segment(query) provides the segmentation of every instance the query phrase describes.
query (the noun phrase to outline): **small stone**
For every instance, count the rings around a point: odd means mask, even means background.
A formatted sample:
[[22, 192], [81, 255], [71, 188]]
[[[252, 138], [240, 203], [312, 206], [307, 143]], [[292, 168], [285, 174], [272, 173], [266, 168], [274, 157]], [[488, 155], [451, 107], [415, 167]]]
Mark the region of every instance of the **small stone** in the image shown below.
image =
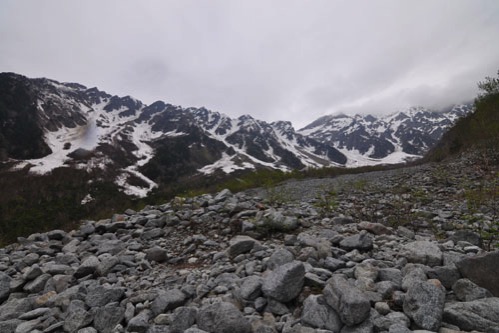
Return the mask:
[[385, 302], [376, 302], [374, 307], [377, 312], [382, 315], [385, 315], [391, 312], [390, 306]]

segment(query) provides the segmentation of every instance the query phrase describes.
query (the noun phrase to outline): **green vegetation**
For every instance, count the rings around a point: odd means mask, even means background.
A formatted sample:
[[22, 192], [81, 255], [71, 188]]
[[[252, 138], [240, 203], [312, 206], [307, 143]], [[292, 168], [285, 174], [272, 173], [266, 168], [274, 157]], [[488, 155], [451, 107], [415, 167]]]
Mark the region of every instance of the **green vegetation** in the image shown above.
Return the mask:
[[338, 202], [337, 198], [339, 193], [333, 188], [323, 188], [321, 194], [316, 198], [315, 205], [317, 207], [319, 214], [323, 217], [327, 217], [331, 215], [335, 212], [338, 207]]
[[[138, 203], [119, 191], [117, 187], [112, 182], [103, 180], [96, 180], [90, 175], [83, 171], [66, 168], [60, 168], [45, 176], [27, 176], [27, 170], [0, 173], [0, 187], [4, 190], [0, 191], [0, 245], [4, 245], [15, 241], [18, 236], [27, 236], [33, 233], [42, 232], [54, 229], [73, 229], [79, 220], [108, 218], [115, 212], [137, 207]], [[87, 194], [91, 195], [94, 200], [84, 205], [80, 204]]]
[[[495, 173], [488, 179], [486, 178], [477, 183], [468, 186], [464, 193], [469, 214], [466, 218], [475, 231], [478, 231], [484, 242], [484, 248], [490, 251], [494, 245], [499, 248], [499, 173]], [[483, 212], [487, 211], [492, 217], [491, 221], [484, 219]]]
[[[497, 79], [488, 77], [483, 82], [479, 82], [478, 86], [481, 92], [479, 96], [475, 99], [475, 111], [471, 114], [458, 120], [453, 128], [444, 134], [438, 145], [427, 154], [426, 161], [439, 161], [469, 149], [475, 149], [481, 153], [482, 158], [482, 162], [486, 167], [499, 162], [490, 160], [490, 156], [497, 156], [499, 148], [499, 70]], [[490, 154], [491, 150], [493, 154]]]

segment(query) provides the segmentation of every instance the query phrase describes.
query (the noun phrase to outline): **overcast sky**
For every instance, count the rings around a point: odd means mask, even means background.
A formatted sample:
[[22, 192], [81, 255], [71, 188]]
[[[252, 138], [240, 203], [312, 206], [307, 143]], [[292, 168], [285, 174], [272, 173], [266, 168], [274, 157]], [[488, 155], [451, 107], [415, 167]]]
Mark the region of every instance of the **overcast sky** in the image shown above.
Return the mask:
[[133, 96], [148, 104], [158, 100], [184, 106], [202, 106], [235, 117], [245, 114], [267, 121], [290, 120], [298, 129], [327, 113], [390, 113], [405, 107], [419, 105], [437, 108], [472, 99], [477, 94], [476, 83], [486, 76], [495, 76], [499, 67], [499, 0], [336, 1], [332, 0], [297, 1], [287, 0], [219, 0], [137, 1], [0, 0], [0, 72], [11, 71], [31, 77], [46, 77], [65, 82], [78, 82], [90, 87], [95, 86], [112, 94]]

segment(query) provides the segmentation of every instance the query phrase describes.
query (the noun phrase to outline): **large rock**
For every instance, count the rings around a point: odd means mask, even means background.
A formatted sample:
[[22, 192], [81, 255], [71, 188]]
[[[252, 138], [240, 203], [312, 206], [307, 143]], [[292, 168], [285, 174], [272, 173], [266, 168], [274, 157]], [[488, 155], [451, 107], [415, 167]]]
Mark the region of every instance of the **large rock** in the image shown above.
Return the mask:
[[93, 326], [101, 333], [108, 333], [112, 332], [116, 325], [122, 321], [124, 317], [125, 310], [116, 303], [112, 303], [98, 309], [95, 314]]
[[158, 315], [166, 311], [172, 310], [184, 304], [187, 298], [185, 294], [181, 290], [177, 289], [172, 289], [158, 295], [153, 302], [151, 306], [152, 312], [153, 310], [154, 315]]
[[427, 272], [428, 277], [433, 279], [437, 279], [441, 281], [442, 285], [448, 289], [452, 287], [457, 280], [459, 280], [461, 276], [456, 266], [454, 265], [447, 266], [439, 266], [435, 267]]
[[467, 302], [494, 296], [486, 289], [480, 287], [468, 279], [458, 279], [452, 287], [452, 289], [459, 300]]
[[130, 320], [127, 327], [127, 332], [129, 332], [144, 333], [148, 331], [150, 325], [149, 322], [150, 317], [151, 319], [151, 314], [149, 310], [144, 310]]
[[195, 324], [196, 319], [198, 311], [198, 309], [193, 307], [180, 307], [175, 309], [171, 319], [170, 330], [171, 333], [181, 333]]
[[243, 299], [252, 301], [259, 297], [261, 294], [262, 279], [260, 277], [252, 275], [244, 279], [240, 289], [240, 295]]
[[370, 251], [373, 247], [373, 238], [367, 231], [363, 230], [361, 232], [355, 235], [344, 238], [339, 244], [340, 247], [346, 250], [352, 250], [357, 249], [361, 251]]
[[443, 317], [444, 321], [447, 323], [458, 326], [461, 330], [470, 331], [475, 330], [484, 332], [488, 330], [493, 333], [493, 329], [499, 330], [499, 298], [494, 297], [492, 298], [488, 298], [467, 302], [461, 302], [449, 304], [445, 306]]
[[370, 302], [362, 292], [356, 287], [348, 283], [348, 282], [342, 275], [336, 275], [329, 279], [327, 284], [323, 291], [324, 296], [327, 303], [329, 305], [338, 313], [342, 322], [348, 326], [352, 326], [362, 322], [369, 317], [370, 309]]
[[443, 287], [439, 284], [438, 280], [430, 280], [425, 282], [419, 282], [415, 283], [409, 288], [405, 297], [403, 305], [404, 313], [410, 317], [421, 328], [432, 331], [437, 331], [441, 324], [445, 301], [445, 292]]
[[240, 333], [251, 333], [251, 326], [247, 319], [242, 314], [232, 303], [222, 302], [206, 306], [202, 308], [198, 311], [197, 320], [198, 327], [202, 330], [212, 333], [231, 333], [235, 332]]
[[82, 301], [76, 300], [72, 300], [68, 308], [66, 317], [64, 323], [64, 330], [67, 332], [75, 332], [79, 329], [84, 327], [88, 325], [92, 322], [93, 318], [92, 314], [86, 310], [85, 305]]
[[257, 226], [263, 229], [268, 229], [266, 230], [273, 231], [288, 232], [297, 229], [299, 225], [297, 217], [293, 216], [284, 216], [281, 212], [271, 209], [264, 215], [263, 219], [257, 222]]
[[0, 272], [0, 304], [8, 298], [10, 293], [10, 284], [11, 280], [10, 276], [2, 272]]
[[272, 254], [267, 262], [267, 268], [271, 269], [272, 270], [279, 266], [293, 261], [294, 260], [294, 256], [289, 250], [282, 248], [277, 250], [273, 253]]
[[499, 285], [498, 281], [499, 273], [499, 251], [496, 251], [472, 257], [466, 257], [455, 264], [457, 266], [462, 276], [472, 281], [478, 285], [490, 291], [494, 296], [499, 297]]
[[160, 263], [166, 261], [168, 257], [167, 252], [166, 250], [160, 247], [156, 246], [151, 248], [146, 252], [146, 259], [152, 261], [154, 261]]
[[469, 230], [458, 230], [452, 235], [450, 239], [454, 241], [454, 243], [458, 243], [460, 241], [464, 241], [480, 247], [482, 246], [482, 239], [479, 234], [476, 233]]
[[305, 300], [301, 320], [302, 324], [312, 327], [316, 328], [329, 330], [334, 332], [338, 332], [343, 325], [337, 313], [324, 300], [323, 296], [315, 295], [311, 295]]
[[262, 286], [262, 291], [265, 296], [272, 298], [280, 302], [286, 303], [297, 297], [303, 286], [305, 278], [305, 269], [303, 264], [299, 261], [294, 261], [278, 267], [264, 278]]
[[118, 288], [109, 288], [99, 285], [93, 286], [89, 288], [88, 292], [85, 298], [85, 302], [90, 308], [104, 306], [109, 303], [118, 302], [122, 299], [125, 294], [124, 289]]
[[90, 256], [85, 259], [77, 269], [74, 274], [74, 276], [78, 279], [94, 273], [97, 269], [100, 263], [99, 259], [94, 256]]
[[229, 243], [228, 255], [231, 257], [234, 257], [240, 254], [246, 253], [250, 251], [253, 247], [257, 241], [251, 237], [242, 235], [238, 235], [230, 240]]
[[388, 235], [393, 234], [392, 230], [391, 230], [382, 224], [380, 223], [374, 223], [365, 221], [361, 221], [357, 226], [358, 230], [365, 230], [376, 235]]
[[406, 244], [402, 249], [400, 255], [407, 258], [408, 262], [413, 263], [418, 263], [426, 265], [431, 267], [436, 266], [440, 266], [442, 261], [443, 254], [437, 244], [427, 241], [416, 241]]

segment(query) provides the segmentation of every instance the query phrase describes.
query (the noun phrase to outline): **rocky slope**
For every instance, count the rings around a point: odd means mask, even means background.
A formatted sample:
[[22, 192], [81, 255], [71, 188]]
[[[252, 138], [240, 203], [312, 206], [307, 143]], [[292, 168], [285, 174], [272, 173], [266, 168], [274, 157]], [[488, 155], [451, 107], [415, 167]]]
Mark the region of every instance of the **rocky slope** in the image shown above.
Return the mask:
[[[436, 332], [447, 333], [468, 331], [499, 332], [499, 292], [497, 281], [499, 270], [499, 252], [486, 252], [482, 248], [496, 244], [480, 237], [476, 230], [490, 231], [498, 221], [496, 202], [487, 194], [498, 190], [497, 164], [491, 169], [480, 169], [478, 157], [467, 155], [442, 164], [432, 164], [380, 173], [287, 183], [277, 188], [233, 194], [226, 190], [191, 198], [177, 198], [163, 205], [147, 207], [138, 212], [130, 210], [106, 220], [84, 222], [78, 230], [67, 232], [58, 230], [30, 236], [0, 250], [0, 332], [73, 332], [84, 333], [107, 332], [187, 332], [191, 333], [216, 332], [304, 332]], [[478, 202], [474, 194], [482, 195]]]

